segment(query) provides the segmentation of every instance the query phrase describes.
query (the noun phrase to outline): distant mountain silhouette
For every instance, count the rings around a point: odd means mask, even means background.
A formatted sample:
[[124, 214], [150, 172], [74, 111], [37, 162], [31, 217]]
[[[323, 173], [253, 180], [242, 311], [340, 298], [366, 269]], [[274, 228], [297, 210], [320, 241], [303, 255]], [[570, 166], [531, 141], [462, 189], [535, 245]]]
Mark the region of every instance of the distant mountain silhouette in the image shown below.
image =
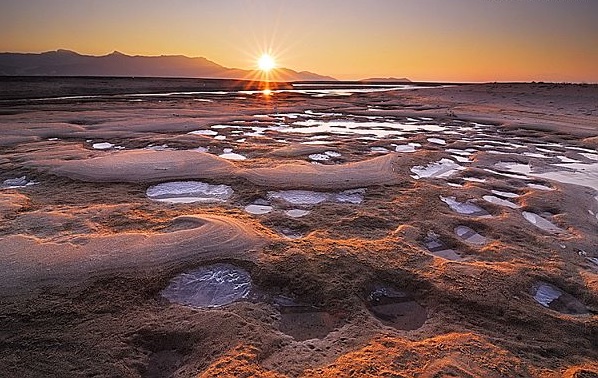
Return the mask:
[[408, 83], [413, 82], [407, 78], [400, 78], [388, 77], [386, 78], [370, 78], [361, 80], [359, 81], [366, 82], [401, 82]]
[[[245, 70], [225, 67], [202, 57], [192, 58], [180, 55], [164, 56], [130, 56], [116, 51], [104, 56], [95, 56], [83, 55], [67, 50], [58, 50], [38, 54], [34, 53], [0, 53], [0, 76], [95, 76], [154, 77], [211, 78], [241, 79], [254, 80], [262, 74], [256, 70]], [[299, 72], [285, 68], [274, 69], [269, 80], [276, 81], [334, 81], [334, 78], [305, 71]]]

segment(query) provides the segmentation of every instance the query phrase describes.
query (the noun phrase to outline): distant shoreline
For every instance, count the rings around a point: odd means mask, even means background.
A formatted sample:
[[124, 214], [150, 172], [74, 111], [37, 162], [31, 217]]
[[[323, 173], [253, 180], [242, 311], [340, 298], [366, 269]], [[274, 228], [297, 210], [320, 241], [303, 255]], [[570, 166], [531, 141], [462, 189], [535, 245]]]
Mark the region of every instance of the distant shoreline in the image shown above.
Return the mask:
[[325, 89], [349, 89], [379, 87], [401, 87], [430, 88], [450, 86], [538, 86], [549, 86], [553, 87], [566, 86], [594, 87], [598, 84], [523, 82], [464, 83], [452, 82], [441, 82], [343, 81], [315, 81], [267, 82], [233, 79], [209, 78], [160, 77], [92, 76], [0, 76], [0, 102], [22, 101], [68, 97], [101, 96], [114, 96], [144, 94], [158, 94], [171, 93], [183, 95], [195, 92], [211, 92], [260, 91], [267, 88], [272, 90]]
[[15, 100], [24, 100], [44, 98], [72, 96], [108, 96], [127, 95], [145, 93], [155, 94], [173, 92], [186, 92], [203, 91], [207, 92], [247, 90], [251, 91], [268, 89], [275, 90], [283, 90], [298, 89], [292, 85], [315, 85], [340, 89], [346, 89], [377, 86], [402, 85], [434, 87], [448, 84], [444, 83], [367, 82], [353, 81], [340, 82], [334, 81], [266, 82], [232, 79], [206, 78], [143, 77], [103, 76], [0, 76], [0, 101]]

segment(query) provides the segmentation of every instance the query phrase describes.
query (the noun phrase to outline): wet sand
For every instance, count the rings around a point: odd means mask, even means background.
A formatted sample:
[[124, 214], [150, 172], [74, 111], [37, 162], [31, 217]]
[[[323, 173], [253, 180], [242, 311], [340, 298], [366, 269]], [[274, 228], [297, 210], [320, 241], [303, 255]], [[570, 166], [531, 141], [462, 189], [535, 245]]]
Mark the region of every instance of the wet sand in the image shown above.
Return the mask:
[[[187, 377], [191, 376], [334, 377], [354, 376], [421, 377], [598, 377], [598, 86], [536, 83], [462, 85], [434, 87], [285, 88], [269, 97], [252, 90], [193, 91], [195, 83], [157, 80], [140, 85], [124, 79], [111, 82], [109, 92], [87, 88], [57, 93], [37, 82], [29, 83], [20, 98], [6, 94], [0, 101], [0, 369], [9, 376]], [[251, 278], [251, 287], [229, 303], [216, 306], [171, 301], [163, 295], [165, 288], [176, 298], [177, 278], [194, 270], [218, 266], [236, 267]], [[214, 297], [237, 287], [217, 276], [190, 279]], [[38, 84], [47, 97], [30, 95]]]

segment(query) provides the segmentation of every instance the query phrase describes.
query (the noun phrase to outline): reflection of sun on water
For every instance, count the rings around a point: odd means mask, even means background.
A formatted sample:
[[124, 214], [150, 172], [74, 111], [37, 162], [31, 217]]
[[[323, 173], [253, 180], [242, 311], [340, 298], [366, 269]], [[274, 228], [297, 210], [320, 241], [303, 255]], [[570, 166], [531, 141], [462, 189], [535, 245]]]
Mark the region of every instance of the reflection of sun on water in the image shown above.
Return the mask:
[[264, 89], [262, 92], [263, 95], [266, 96], [270, 96], [272, 94], [272, 90], [268, 89]]

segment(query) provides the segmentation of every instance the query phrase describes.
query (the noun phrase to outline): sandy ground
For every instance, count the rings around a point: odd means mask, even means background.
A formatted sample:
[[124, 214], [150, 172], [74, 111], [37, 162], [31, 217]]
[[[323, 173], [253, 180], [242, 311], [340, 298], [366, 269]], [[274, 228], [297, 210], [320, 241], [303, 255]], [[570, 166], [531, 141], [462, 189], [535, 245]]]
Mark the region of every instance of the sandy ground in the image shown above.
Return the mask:
[[[279, 92], [271, 96], [250, 92], [180, 94], [165, 96], [117, 96], [113, 87], [107, 96], [41, 100], [3, 99], [0, 106], [0, 246], [0, 369], [6, 376], [23, 377], [321, 377], [598, 377], [598, 86], [537, 83], [472, 85], [387, 91]], [[259, 295], [216, 308], [197, 308], [171, 302], [160, 294], [176, 275], [215, 263], [231, 264], [248, 271]], [[150, 200], [145, 191], [153, 184], [189, 180], [230, 186], [235, 193], [226, 201], [209, 203], [169, 203]], [[325, 201], [316, 205], [292, 205], [271, 194], [283, 190], [313, 190], [332, 196], [354, 188], [364, 201]], [[424, 167], [447, 158], [460, 168], [439, 177], [414, 178], [414, 167]], [[541, 282], [568, 293], [546, 307], [533, 298]], [[485, 216], [473, 216], [453, 211], [442, 197], [483, 208]], [[454, 233], [457, 226], [467, 226], [486, 238], [485, 244], [474, 244]], [[546, 232], [527, 221], [523, 214], [536, 214], [559, 228]], [[370, 298], [380, 286], [403, 293], [376, 303]], [[243, 209], [254, 202], [273, 206], [273, 212], [252, 216]], [[454, 253], [443, 257], [427, 244], [432, 238]], [[24, 176], [31, 185], [9, 188], [10, 180]], [[308, 211], [302, 218], [289, 217], [285, 211], [293, 208]], [[273, 298], [292, 298], [293, 307], [279, 306]], [[492, 195], [512, 203], [488, 202]], [[247, 159], [226, 159], [231, 151]], [[528, 167], [524, 174], [508, 166]], [[414, 151], [400, 149], [411, 143]]]

